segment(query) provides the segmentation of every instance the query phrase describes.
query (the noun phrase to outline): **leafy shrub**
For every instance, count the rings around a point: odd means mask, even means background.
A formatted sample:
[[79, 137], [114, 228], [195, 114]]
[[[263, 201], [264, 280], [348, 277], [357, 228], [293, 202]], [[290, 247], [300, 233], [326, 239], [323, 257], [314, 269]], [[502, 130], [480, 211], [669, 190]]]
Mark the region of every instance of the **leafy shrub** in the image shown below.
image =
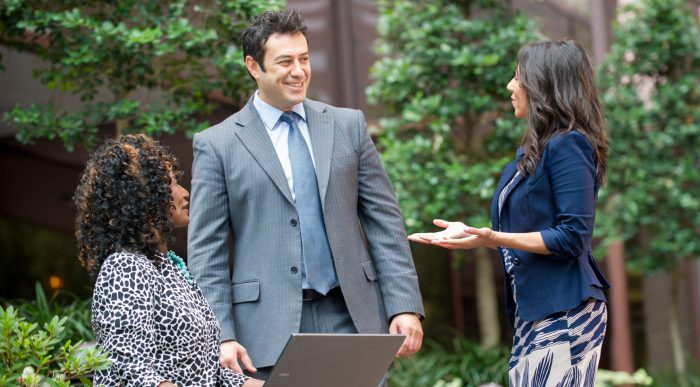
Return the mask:
[[452, 382], [459, 386], [477, 386], [492, 382], [504, 386], [508, 385], [508, 372], [507, 364], [510, 352], [506, 347], [484, 348], [462, 337], [455, 337], [449, 347], [444, 346], [436, 342], [428, 340], [424, 343], [424, 348], [415, 356], [397, 360], [389, 373], [389, 382], [390, 386], [432, 387], [438, 385], [453, 385]]
[[37, 386], [49, 384], [58, 386], [69, 385], [71, 380], [79, 380], [86, 385], [91, 383], [85, 376], [107, 363], [106, 355], [84, 343], [95, 340], [90, 323], [91, 315], [90, 300], [83, 300], [68, 292], [57, 292], [48, 298], [40, 283], [35, 284], [36, 300], [21, 300], [3, 301], [0, 307], [0, 385], [10, 384], [14, 385]]
[[15, 300], [5, 301], [1, 304], [15, 306], [19, 316], [36, 323], [40, 326], [51, 322], [55, 315], [63, 316], [66, 320], [64, 325], [63, 334], [66, 339], [89, 341], [94, 341], [94, 336], [91, 329], [91, 303], [90, 299], [81, 299], [73, 294], [68, 292], [59, 291], [54, 293], [50, 298], [47, 297], [40, 283], [38, 281], [35, 285], [36, 299], [32, 301], [20, 300]]
[[92, 372], [108, 365], [107, 356], [97, 348], [83, 345], [82, 341], [77, 341], [74, 345], [71, 339], [66, 339], [65, 325], [68, 317], [61, 318], [54, 316], [40, 328], [38, 323], [28, 321], [23, 317], [11, 306], [4, 308], [0, 306], [0, 385], [17, 384], [24, 386], [41, 386], [45, 385], [60, 386], [69, 386], [72, 380], [78, 380], [84, 384], [91, 385], [90, 380], [85, 376]]

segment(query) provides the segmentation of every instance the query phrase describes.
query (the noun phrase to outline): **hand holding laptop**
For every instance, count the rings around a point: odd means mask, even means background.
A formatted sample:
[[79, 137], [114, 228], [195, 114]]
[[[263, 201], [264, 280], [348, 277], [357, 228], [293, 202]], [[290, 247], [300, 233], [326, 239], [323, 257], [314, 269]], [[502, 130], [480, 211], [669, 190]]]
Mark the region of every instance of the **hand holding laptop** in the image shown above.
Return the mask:
[[401, 357], [410, 356], [416, 353], [422, 347], [423, 332], [420, 320], [416, 314], [412, 313], [403, 313], [395, 316], [391, 321], [389, 332], [392, 334], [405, 334], [406, 338], [396, 354], [397, 357]]
[[223, 367], [231, 369], [236, 372], [243, 373], [242, 367], [239, 364], [239, 359], [243, 366], [246, 370], [253, 373], [258, 370], [253, 366], [252, 361], [248, 355], [245, 347], [244, 347], [236, 341], [230, 340], [232, 341], [226, 341], [220, 344], [220, 362]]

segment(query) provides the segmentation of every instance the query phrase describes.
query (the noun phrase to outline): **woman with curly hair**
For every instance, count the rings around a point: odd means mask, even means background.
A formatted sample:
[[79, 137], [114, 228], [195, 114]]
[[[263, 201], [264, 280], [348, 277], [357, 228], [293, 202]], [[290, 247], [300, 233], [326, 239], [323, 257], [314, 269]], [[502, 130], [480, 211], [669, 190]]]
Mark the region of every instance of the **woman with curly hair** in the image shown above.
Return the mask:
[[262, 382], [221, 367], [219, 363], [219, 327], [211, 309], [181, 258], [167, 248], [174, 241], [173, 229], [189, 224], [188, 193], [176, 180], [181, 175], [176, 160], [166, 147], [144, 135], [126, 135], [108, 141], [93, 153], [87, 163], [74, 197], [77, 209], [76, 232], [79, 260], [96, 280], [92, 306], [92, 324], [98, 345], [108, 352], [112, 362], [108, 368], [95, 373], [95, 385], [134, 385], [157, 386], [193, 385], [202, 386], [261, 386]]
[[492, 228], [474, 228], [461, 223], [435, 219], [434, 224], [446, 229], [440, 232], [412, 234], [408, 239], [451, 249], [493, 248], [498, 251], [504, 264], [507, 314], [515, 328], [509, 368], [510, 386], [593, 386], [607, 323], [607, 312], [603, 290], [609, 286], [592, 256], [592, 240], [598, 191], [605, 179], [608, 154], [608, 142], [603, 113], [596, 93], [595, 78], [589, 59], [579, 43], [568, 40], [531, 43], [520, 48], [515, 75], [507, 85], [516, 117], [527, 120], [528, 125], [514, 161], [506, 166], [493, 197], [491, 209]]

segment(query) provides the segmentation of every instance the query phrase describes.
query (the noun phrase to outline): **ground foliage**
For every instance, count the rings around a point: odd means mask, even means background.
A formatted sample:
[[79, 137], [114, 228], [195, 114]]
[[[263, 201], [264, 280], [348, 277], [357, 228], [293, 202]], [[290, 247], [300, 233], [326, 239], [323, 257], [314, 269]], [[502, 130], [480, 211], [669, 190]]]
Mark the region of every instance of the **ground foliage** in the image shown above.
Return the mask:
[[416, 387], [429, 387], [454, 384], [461, 386], [476, 386], [494, 383], [503, 386], [508, 386], [508, 371], [507, 364], [509, 356], [509, 350], [504, 347], [498, 347], [487, 349], [460, 336], [456, 336], [449, 345], [444, 345], [428, 340], [424, 343], [424, 348], [417, 354], [408, 358], [402, 358], [395, 361], [389, 372], [389, 385], [397, 387], [409, 386]]
[[39, 283], [36, 283], [36, 299], [31, 301], [17, 300], [3, 301], [0, 305], [0, 385], [43, 386], [67, 386], [75, 384], [91, 385], [90, 375], [96, 370], [107, 366], [109, 362], [107, 355], [87, 342], [94, 339], [90, 326], [90, 300], [83, 300], [73, 296], [59, 292], [48, 298]]

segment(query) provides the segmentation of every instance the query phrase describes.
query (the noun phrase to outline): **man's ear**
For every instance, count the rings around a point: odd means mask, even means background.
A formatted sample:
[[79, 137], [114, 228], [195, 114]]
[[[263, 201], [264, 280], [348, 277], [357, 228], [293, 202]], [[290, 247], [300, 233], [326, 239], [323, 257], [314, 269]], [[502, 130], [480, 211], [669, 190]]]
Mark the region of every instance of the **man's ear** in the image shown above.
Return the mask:
[[259, 64], [258, 63], [252, 56], [249, 55], [245, 57], [245, 64], [249, 72], [253, 78], [258, 79], [260, 76], [260, 72], [262, 71]]

